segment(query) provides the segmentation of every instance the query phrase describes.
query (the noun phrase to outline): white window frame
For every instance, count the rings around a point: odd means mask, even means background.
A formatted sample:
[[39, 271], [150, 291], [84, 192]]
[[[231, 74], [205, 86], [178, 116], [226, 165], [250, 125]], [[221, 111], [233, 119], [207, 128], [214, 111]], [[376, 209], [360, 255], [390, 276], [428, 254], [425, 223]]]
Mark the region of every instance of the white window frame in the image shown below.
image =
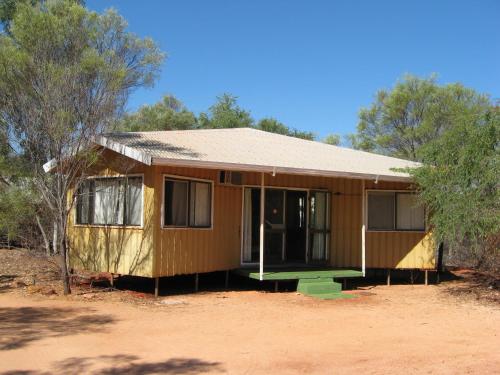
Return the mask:
[[140, 229], [144, 229], [144, 217], [145, 213], [144, 200], [144, 185], [144, 173], [135, 173], [133, 174], [128, 174], [106, 175], [105, 176], [99, 175], [86, 176], [84, 180], [107, 179], [128, 178], [141, 177], [142, 182], [141, 185], [141, 203], [142, 209], [141, 220], [140, 225], [131, 225], [103, 224], [77, 224], [77, 196], [75, 199], [72, 209], [74, 211], [73, 216], [73, 227], [92, 227], [101, 228]]
[[[160, 214], [161, 215], [160, 222], [160, 226], [162, 230], [213, 230], [214, 224], [214, 203], [215, 185], [213, 180], [208, 179], [204, 179], [186, 176], [182, 176], [169, 174], [162, 174], [162, 194]], [[168, 179], [175, 180], [191, 181], [209, 183], [211, 186], [211, 197], [210, 202], [211, 206], [210, 219], [210, 226], [206, 227], [195, 227], [189, 226], [189, 207], [188, 209], [187, 218], [187, 222], [186, 226], [166, 226], [164, 222], [165, 220], [165, 184]], [[189, 192], [188, 194], [188, 200], [189, 198]]]
[[417, 229], [411, 229], [407, 230], [403, 229], [397, 229], [397, 204], [395, 201], [394, 208], [394, 229], [369, 229], [368, 220], [369, 215], [369, 211], [368, 196], [370, 192], [377, 192], [398, 193], [417, 194], [417, 192], [413, 190], [381, 189], [366, 189], [364, 193], [365, 195], [365, 201], [366, 223], [366, 232], [377, 233], [425, 233], [428, 231], [427, 228], [426, 211], [424, 206], [424, 229], [421, 230]]

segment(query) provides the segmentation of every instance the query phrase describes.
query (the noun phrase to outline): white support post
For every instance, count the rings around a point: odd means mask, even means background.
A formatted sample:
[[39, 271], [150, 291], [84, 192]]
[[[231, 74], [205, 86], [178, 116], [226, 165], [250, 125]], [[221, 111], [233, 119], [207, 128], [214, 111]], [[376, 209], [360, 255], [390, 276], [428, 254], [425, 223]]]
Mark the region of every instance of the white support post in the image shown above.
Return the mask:
[[265, 197], [265, 193], [264, 180], [265, 176], [263, 172], [261, 174], [261, 180], [260, 203], [260, 226], [259, 249], [259, 278], [261, 282], [263, 280], [264, 264], [263, 265], [264, 259], [264, 215], [265, 203], [264, 205]]
[[361, 234], [362, 242], [361, 240], [362, 262], [362, 274], [364, 278], [366, 275], [366, 220], [367, 217], [366, 212], [366, 199], [365, 184], [365, 180], [362, 180], [362, 223]]

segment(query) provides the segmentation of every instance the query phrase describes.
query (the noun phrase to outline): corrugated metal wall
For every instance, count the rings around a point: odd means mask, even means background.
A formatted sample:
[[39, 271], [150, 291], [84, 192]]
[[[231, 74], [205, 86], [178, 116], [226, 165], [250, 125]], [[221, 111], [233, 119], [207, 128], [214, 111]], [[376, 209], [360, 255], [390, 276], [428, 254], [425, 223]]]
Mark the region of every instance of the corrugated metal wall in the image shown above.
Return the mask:
[[140, 173], [144, 175], [144, 191], [143, 228], [127, 227], [112, 227], [81, 225], [74, 226], [76, 205], [74, 205], [69, 219], [68, 233], [70, 248], [70, 265], [76, 269], [83, 269], [101, 272], [111, 272], [119, 274], [125, 274], [151, 277], [153, 269], [153, 223], [154, 199], [155, 195], [154, 188], [155, 177], [152, 168], [134, 162], [111, 151], [103, 152], [103, 164], [94, 168], [90, 175], [111, 176]]
[[165, 174], [211, 180], [216, 181], [218, 172], [214, 170], [195, 169], [191, 168], [155, 167], [156, 182], [155, 180], [156, 202], [155, 243], [156, 253], [154, 265], [154, 276], [166, 276], [182, 274], [198, 273], [237, 268], [240, 264], [240, 232], [241, 220], [242, 192], [240, 187], [230, 187], [214, 184], [213, 228], [209, 229], [181, 228], [161, 228], [161, 209], [163, 194], [163, 179]]
[[[73, 226], [71, 221], [69, 228], [72, 251], [71, 262], [74, 267], [144, 276], [165, 276], [206, 272], [240, 267], [242, 194], [242, 187], [231, 187], [214, 184], [213, 229], [185, 229], [161, 228], [163, 189], [163, 179], [165, 174], [217, 181], [218, 171], [194, 168], [163, 167], [157, 166], [149, 167], [137, 165], [130, 169], [125, 159], [110, 151], [105, 153], [105, 166], [96, 169], [96, 174], [144, 173], [145, 190], [144, 229]], [[362, 187], [362, 180], [291, 175], [280, 175], [272, 176], [268, 174], [264, 177], [266, 186], [329, 190], [331, 194], [331, 223], [330, 264], [335, 267], [361, 267]], [[418, 232], [366, 232], [366, 268], [435, 268], [435, 249], [428, 236]], [[408, 189], [409, 184], [366, 181], [366, 189]], [[260, 186], [260, 173], [244, 173], [244, 184]]]

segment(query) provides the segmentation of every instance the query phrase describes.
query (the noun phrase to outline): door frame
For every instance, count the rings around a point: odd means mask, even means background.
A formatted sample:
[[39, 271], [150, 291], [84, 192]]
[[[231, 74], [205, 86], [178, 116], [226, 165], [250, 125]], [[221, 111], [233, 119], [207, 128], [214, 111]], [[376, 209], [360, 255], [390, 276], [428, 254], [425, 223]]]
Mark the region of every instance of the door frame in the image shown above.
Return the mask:
[[320, 261], [315, 261], [311, 260], [312, 256], [308, 245], [307, 264], [321, 265], [326, 264], [330, 261], [330, 246], [332, 227], [332, 217], [331, 219], [332, 201], [331, 194], [328, 190], [316, 189], [310, 189], [308, 193], [308, 208], [309, 210], [308, 215], [311, 216], [310, 211], [312, 195], [317, 192], [320, 193], [325, 193], [326, 200], [325, 205], [325, 226], [327, 227], [323, 230], [317, 230], [311, 229], [308, 224], [308, 229], [310, 234], [319, 233], [323, 233], [324, 237], [325, 259]]
[[[301, 191], [306, 193], [306, 237], [304, 253], [305, 252], [305, 264], [310, 264], [309, 254], [310, 252], [309, 248], [310, 226], [310, 193], [315, 191], [322, 192], [326, 192], [328, 196], [328, 201], [327, 214], [331, 215], [331, 202], [330, 192], [326, 189], [316, 188], [306, 188], [286, 187], [270, 185], [264, 185], [264, 190], [271, 189], [283, 190], [286, 192], [287, 190], [294, 191]], [[245, 207], [244, 203], [245, 197], [245, 189], [250, 188], [261, 189], [261, 185], [242, 185], [241, 193], [242, 201], [241, 205], [240, 236], [240, 266], [247, 267], [258, 266], [260, 262], [243, 262], [243, 243], [244, 235], [243, 231], [244, 227]], [[329, 258], [329, 251], [330, 247], [328, 243], [327, 256], [324, 263], [328, 262]], [[285, 252], [286, 240], [286, 234], [283, 248], [283, 252]], [[329, 237], [331, 240], [331, 224], [330, 222]], [[286, 193], [285, 196], [285, 209], [286, 211]], [[286, 212], [285, 210], [284, 215], [286, 220]], [[331, 216], [328, 218], [331, 222]], [[272, 266], [280, 266], [280, 264]]]

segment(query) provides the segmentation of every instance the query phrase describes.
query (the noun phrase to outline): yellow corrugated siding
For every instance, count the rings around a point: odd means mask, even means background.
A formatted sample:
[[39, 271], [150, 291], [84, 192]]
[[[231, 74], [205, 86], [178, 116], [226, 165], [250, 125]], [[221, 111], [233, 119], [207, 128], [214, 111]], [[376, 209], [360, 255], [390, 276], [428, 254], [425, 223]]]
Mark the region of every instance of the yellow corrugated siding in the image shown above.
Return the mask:
[[[196, 168], [169, 167], [137, 165], [127, 173], [144, 173], [144, 229], [121, 228], [81, 227], [72, 225], [73, 214], [69, 228], [71, 248], [71, 262], [74, 267], [151, 277], [208, 272], [236, 268], [240, 266], [242, 199], [242, 187], [221, 186], [216, 182], [219, 171]], [[291, 175], [265, 175], [265, 186], [328, 190], [331, 194], [331, 209], [330, 264], [335, 267], [361, 267], [362, 185], [362, 180]], [[163, 198], [163, 178], [165, 174], [211, 180], [215, 182], [214, 187], [213, 229], [173, 229], [161, 228], [161, 221]], [[414, 232], [366, 232], [366, 259], [368, 268], [434, 268], [434, 248], [427, 234]], [[123, 173], [122, 158], [111, 152], [106, 152], [103, 166], [96, 174], [110, 174]], [[366, 189], [407, 189], [409, 184], [366, 181]], [[244, 173], [244, 184], [260, 186], [260, 173]]]
[[432, 241], [430, 234], [426, 234], [414, 232], [368, 232], [366, 241], [366, 262], [368, 268], [410, 268], [431, 269], [435, 269], [435, 247]]
[[130, 174], [143, 174], [144, 191], [143, 228], [123, 227], [106, 227], [102, 226], [74, 225], [76, 208], [74, 204], [69, 218], [68, 235], [70, 250], [70, 263], [72, 268], [131, 275], [152, 277], [153, 271], [153, 233], [154, 225], [153, 221], [154, 197], [154, 177], [152, 168], [138, 163], [133, 162], [110, 151], [106, 151], [103, 155], [103, 164], [95, 168], [92, 174], [97, 176], [112, 176]]
[[207, 272], [237, 268], [240, 264], [240, 239], [242, 192], [240, 187], [221, 186], [216, 183], [214, 185], [213, 225], [211, 229], [175, 228], [161, 228], [161, 221], [163, 193], [163, 179], [165, 174], [170, 175], [203, 179], [215, 181], [217, 177], [217, 171], [200, 169], [167, 167], [155, 167], [156, 180], [155, 185], [157, 194], [155, 234], [156, 252], [154, 270], [155, 276], [165, 276]]

